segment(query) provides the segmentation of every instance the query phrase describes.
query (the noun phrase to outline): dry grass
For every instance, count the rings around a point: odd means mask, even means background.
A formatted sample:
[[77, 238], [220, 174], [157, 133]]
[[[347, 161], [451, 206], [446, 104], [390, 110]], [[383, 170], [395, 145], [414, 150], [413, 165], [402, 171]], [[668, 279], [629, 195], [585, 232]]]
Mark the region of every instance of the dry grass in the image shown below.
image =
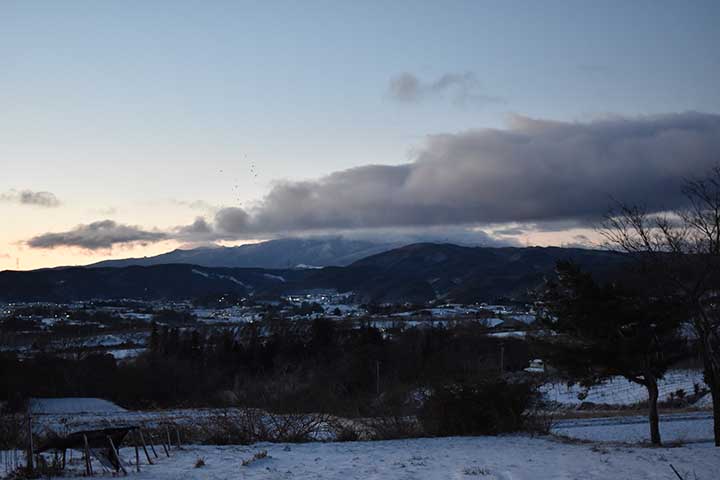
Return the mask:
[[268, 457], [267, 452], [266, 450], [262, 450], [258, 452], [257, 452], [250, 458], [242, 460], [242, 466], [248, 466], [252, 463], [254, 462]]

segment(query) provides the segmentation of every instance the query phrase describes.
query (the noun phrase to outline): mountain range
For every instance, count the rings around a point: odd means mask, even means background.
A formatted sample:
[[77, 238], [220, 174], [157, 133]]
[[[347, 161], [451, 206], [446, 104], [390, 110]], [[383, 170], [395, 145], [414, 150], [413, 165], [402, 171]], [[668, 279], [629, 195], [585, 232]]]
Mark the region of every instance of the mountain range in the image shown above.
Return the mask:
[[346, 266], [360, 259], [398, 247], [401, 244], [396, 243], [346, 239], [342, 237], [325, 237], [321, 238], [286, 238], [232, 247], [216, 246], [191, 249], [179, 249], [155, 256], [102, 261], [88, 266], [91, 267], [110, 267], [147, 266], [179, 263], [210, 267], [259, 268], [282, 269], [333, 266]]
[[359, 301], [365, 303], [421, 303], [433, 300], [454, 301], [467, 303], [503, 299], [527, 300], [529, 291], [542, 284], [543, 280], [553, 274], [555, 265], [561, 260], [570, 260], [596, 275], [609, 275], [627, 260], [626, 256], [608, 251], [547, 247], [515, 248], [466, 247], [450, 244], [421, 243], [409, 245], [368, 256], [345, 266], [333, 266], [317, 269], [286, 268], [282, 269], [219, 267], [175, 263], [145, 266], [136, 265], [112, 267], [100, 266], [45, 269], [25, 272], [13, 271], [0, 272], [0, 301], [66, 301], [108, 298], [168, 299], [186, 299], [209, 295], [230, 293], [245, 296], [269, 297], [318, 289], [334, 289], [341, 292], [353, 292]]

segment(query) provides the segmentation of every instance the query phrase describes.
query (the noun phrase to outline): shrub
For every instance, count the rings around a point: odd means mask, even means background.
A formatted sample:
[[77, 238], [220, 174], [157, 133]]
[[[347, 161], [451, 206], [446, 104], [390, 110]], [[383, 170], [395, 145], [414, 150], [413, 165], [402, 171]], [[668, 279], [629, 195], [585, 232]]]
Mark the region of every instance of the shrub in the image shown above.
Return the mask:
[[287, 443], [293, 443], [309, 441], [324, 437], [328, 430], [327, 421], [328, 416], [320, 414], [279, 414], [267, 413], [265, 417], [269, 433], [268, 437], [260, 439], [276, 442]]
[[25, 420], [21, 415], [11, 414], [0, 414], [0, 450], [7, 450], [15, 448], [20, 448], [26, 444], [25, 440], [26, 436], [25, 427]]
[[244, 444], [250, 444], [259, 441], [268, 439], [269, 435], [268, 430], [263, 419], [263, 412], [253, 409], [245, 409], [234, 411], [228, 411], [220, 415], [215, 415], [207, 418], [204, 425], [201, 442], [209, 444], [221, 445]]
[[524, 427], [526, 419], [526, 411], [536, 396], [535, 389], [528, 383], [509, 383], [500, 379], [470, 384], [466, 383], [440, 386], [436, 388], [421, 410], [420, 419], [426, 434], [437, 436], [466, 435], [493, 435], [520, 430]]
[[373, 432], [372, 438], [376, 440], [387, 440], [418, 437], [423, 435], [423, 431], [422, 427], [414, 416], [401, 416], [394, 415], [390, 416], [376, 417], [363, 421], [364, 425]]
[[200, 425], [197, 432], [192, 436], [193, 440], [208, 444], [220, 445], [249, 444], [264, 441], [289, 443], [310, 441], [326, 437], [330, 429], [327, 423], [328, 416], [320, 414], [276, 414], [255, 409], [231, 409], [219, 415], [208, 416]]

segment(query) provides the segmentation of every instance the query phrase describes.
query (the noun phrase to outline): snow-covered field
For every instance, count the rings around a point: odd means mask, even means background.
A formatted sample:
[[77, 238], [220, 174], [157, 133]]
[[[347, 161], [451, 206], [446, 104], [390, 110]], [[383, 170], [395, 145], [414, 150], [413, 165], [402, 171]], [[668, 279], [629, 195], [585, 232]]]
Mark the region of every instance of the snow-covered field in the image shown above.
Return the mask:
[[[557, 383], [546, 384], [540, 388], [547, 399], [565, 405], [578, 405], [584, 402], [589, 402], [597, 404], [622, 405], [631, 405], [647, 400], [648, 397], [646, 387], [633, 383], [622, 377], [615, 377], [604, 383], [590, 388], [586, 397], [582, 400], [577, 396], [585, 390], [577, 384], [569, 387], [565, 384]], [[694, 392], [695, 385], [706, 388], [701, 370], [673, 370], [668, 372], [658, 384], [660, 401], [667, 400], [670, 394], [675, 392], [679, 389], [683, 389], [688, 396]]]
[[[706, 443], [674, 448], [652, 448], [617, 446], [596, 446], [584, 444], [567, 444], [548, 439], [523, 436], [502, 436], [498, 437], [461, 437], [365, 442], [286, 444], [259, 444], [251, 446], [186, 446], [181, 451], [173, 450], [171, 458], [161, 457], [155, 465], [141, 464], [141, 473], [130, 472], [130, 478], [159, 480], [278, 479], [456, 479], [471, 478], [517, 480], [570, 479], [674, 479], [670, 463], [686, 478], [705, 480], [717, 478], [717, 469], [720, 464], [720, 450]], [[71, 463], [77, 479], [82, 478], [82, 462], [76, 455]], [[256, 460], [244, 466], [242, 462], [263, 451], [267, 451], [267, 457]], [[134, 452], [124, 448], [121, 454], [125, 459], [134, 459]], [[198, 458], [203, 458], [206, 466], [194, 468]]]
[[[344, 480], [376, 478], [433, 479], [458, 478], [523, 479], [625, 479], [676, 478], [669, 465], [673, 464], [685, 478], [704, 480], [715, 478], [720, 459], [720, 450], [712, 447], [712, 417], [710, 411], [661, 415], [661, 433], [666, 444], [684, 444], [673, 448], [648, 448], [648, 421], [643, 415], [559, 420], [552, 433], [572, 439], [567, 441], [555, 436], [546, 437], [512, 436], [435, 438], [366, 442], [318, 442], [299, 444], [260, 443], [250, 446], [225, 446], [189, 445], [180, 450], [173, 450], [171, 459], [160, 455], [156, 465], [146, 465], [141, 455], [141, 473], [134, 472], [134, 449], [124, 447], [120, 453], [129, 464], [130, 476], [140, 479], [179, 479], [216, 480], [236, 478], [291, 479], [340, 479]], [[211, 409], [196, 409], [143, 412], [126, 411], [104, 400], [82, 399], [34, 400], [36, 428], [56, 424], [65, 428], [114, 423], [142, 423], [149, 425], [168, 420], [184, 424], [197, 422], [200, 417], [219, 413]], [[84, 466], [76, 451], [69, 465], [69, 478], [82, 478]], [[264, 450], [268, 456], [242, 464]], [[195, 464], [202, 457], [205, 466], [195, 469]], [[573, 438], [591, 443], [573, 442]], [[110, 472], [100, 474], [110, 478]], [[98, 463], [96, 472], [103, 470]]]

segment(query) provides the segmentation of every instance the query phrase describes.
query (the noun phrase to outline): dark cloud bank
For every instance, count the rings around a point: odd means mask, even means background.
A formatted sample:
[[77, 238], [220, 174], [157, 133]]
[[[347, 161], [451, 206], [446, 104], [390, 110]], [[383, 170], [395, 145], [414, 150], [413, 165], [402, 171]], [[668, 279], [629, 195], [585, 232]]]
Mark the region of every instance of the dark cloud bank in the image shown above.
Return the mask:
[[104, 220], [84, 225], [80, 225], [66, 232], [44, 234], [34, 237], [27, 242], [28, 246], [35, 248], [54, 248], [60, 246], [71, 246], [83, 248], [90, 250], [107, 249], [119, 244], [149, 243], [169, 239], [169, 234], [165, 232], [145, 230], [140, 227], [128, 225], [119, 224], [111, 220]]
[[[337, 172], [313, 181], [288, 181], [279, 183], [253, 208], [221, 208], [211, 221], [201, 217], [192, 224], [164, 234], [118, 225], [103, 232], [118, 232], [137, 241], [151, 241], [166, 238], [198, 239], [241, 238], [381, 229], [421, 229], [509, 223], [530, 223], [538, 225], [586, 225], [604, 215], [613, 198], [643, 205], [654, 212], [677, 207], [682, 203], [681, 186], [684, 179], [703, 175], [720, 161], [720, 114], [686, 113], [626, 118], [615, 116], [582, 124], [515, 117], [507, 130], [483, 129], [429, 136], [413, 162], [396, 166], [368, 165]], [[94, 230], [89, 224], [65, 233], [43, 235], [30, 240], [30, 246], [76, 245], [99, 249]]]
[[486, 129], [430, 136], [414, 162], [396, 166], [368, 165], [334, 173], [318, 180], [280, 183], [253, 209], [228, 208], [220, 210], [215, 217], [216, 229], [235, 234], [334, 229], [527, 222], [594, 219], [606, 212], [612, 197], [645, 205], [653, 211], [676, 207], [681, 203], [680, 189], [683, 179], [704, 174], [720, 160], [720, 116], [694, 113], [599, 120], [589, 123], [565, 123], [515, 117], [507, 130]]

